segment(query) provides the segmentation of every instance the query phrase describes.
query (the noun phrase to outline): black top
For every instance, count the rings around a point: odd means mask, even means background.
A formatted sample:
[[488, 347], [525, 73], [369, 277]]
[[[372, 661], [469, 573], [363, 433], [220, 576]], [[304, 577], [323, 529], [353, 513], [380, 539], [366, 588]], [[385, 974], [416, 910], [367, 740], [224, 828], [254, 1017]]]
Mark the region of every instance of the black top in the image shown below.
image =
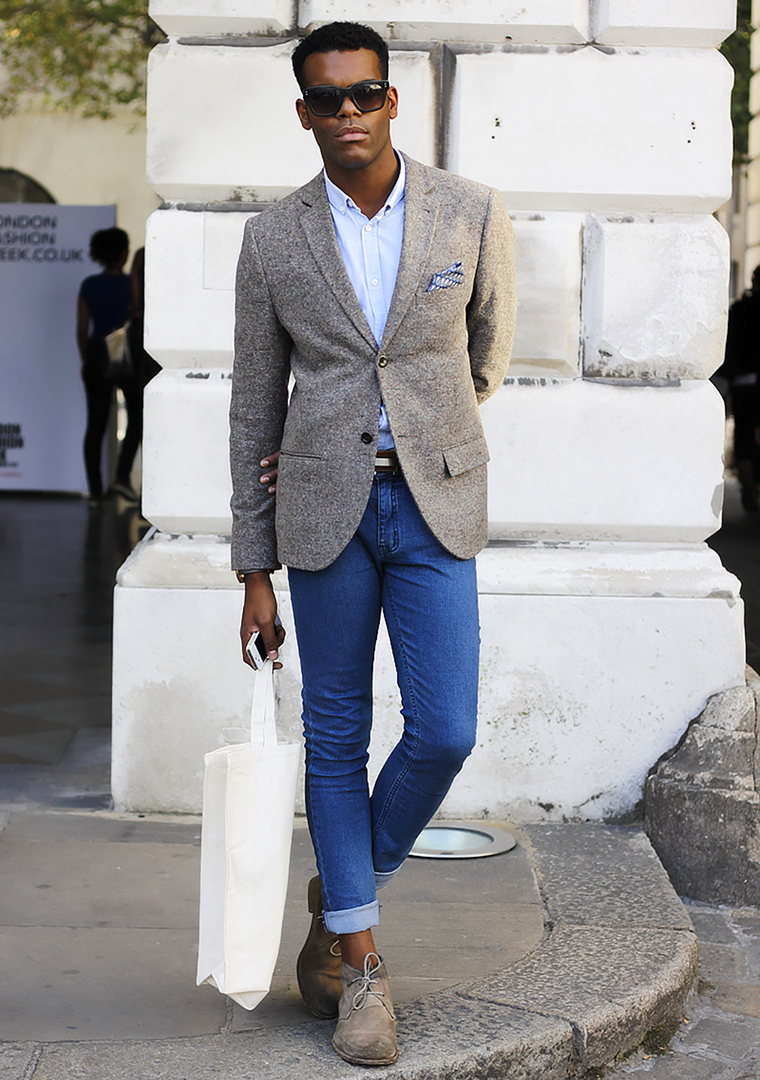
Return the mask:
[[107, 273], [103, 272], [86, 278], [81, 284], [80, 294], [86, 302], [92, 317], [92, 325], [90, 331], [90, 339], [102, 340], [110, 333], [126, 323], [129, 316], [132, 298], [130, 277], [124, 273]]

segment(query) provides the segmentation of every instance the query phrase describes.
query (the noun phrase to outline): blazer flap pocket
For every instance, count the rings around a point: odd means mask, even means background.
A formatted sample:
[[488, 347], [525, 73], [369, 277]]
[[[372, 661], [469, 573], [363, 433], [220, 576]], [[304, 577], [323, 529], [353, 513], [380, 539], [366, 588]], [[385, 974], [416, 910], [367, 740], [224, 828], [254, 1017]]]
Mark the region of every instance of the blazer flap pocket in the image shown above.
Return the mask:
[[454, 477], [478, 466], [486, 464], [489, 460], [489, 454], [485, 438], [481, 434], [475, 438], [466, 442], [443, 450], [443, 455], [449, 474]]

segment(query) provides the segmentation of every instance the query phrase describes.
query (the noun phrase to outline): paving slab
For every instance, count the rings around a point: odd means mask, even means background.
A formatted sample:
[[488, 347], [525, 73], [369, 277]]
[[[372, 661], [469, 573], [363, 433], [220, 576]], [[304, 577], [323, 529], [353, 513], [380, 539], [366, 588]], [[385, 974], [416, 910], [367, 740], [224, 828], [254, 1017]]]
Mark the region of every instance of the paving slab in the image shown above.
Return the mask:
[[571, 823], [564, 825], [527, 825], [524, 831], [533, 848], [533, 856], [549, 913], [555, 922], [568, 922], [577, 925], [660, 927], [693, 930], [689, 917], [645, 834], [636, 828]]
[[10, 974], [0, 984], [0, 1039], [47, 1041], [82, 1039], [166, 1038], [205, 1032], [216, 1035], [226, 1023], [226, 1003], [211, 987], [195, 988], [197, 931], [169, 929], [36, 927], [26, 930], [4, 927], [0, 928], [0, 954]]
[[[0, 983], [0, 1039], [30, 1043], [5, 1057], [12, 1080], [186, 1080], [223, 1074], [226, 1080], [355, 1077], [355, 1069], [340, 1060], [330, 1046], [333, 1024], [314, 1021], [301, 1001], [294, 976], [294, 962], [309, 926], [304, 893], [316, 866], [308, 834], [301, 821], [295, 831], [282, 943], [270, 996], [251, 1014], [208, 987], [194, 987], [199, 853], [198, 818], [10, 809], [0, 840], [0, 874], [8, 884], [0, 912], [0, 947], [15, 978]], [[483, 1079], [560, 1080], [597, 1066], [634, 1047], [653, 1028], [679, 1023], [696, 964], [696, 940], [689, 917], [674, 894], [641, 831], [587, 825], [510, 827], [519, 845], [506, 855], [460, 862], [410, 859], [383, 899], [377, 940], [391, 970], [402, 1051], [397, 1065], [374, 1072], [407, 1080]]]

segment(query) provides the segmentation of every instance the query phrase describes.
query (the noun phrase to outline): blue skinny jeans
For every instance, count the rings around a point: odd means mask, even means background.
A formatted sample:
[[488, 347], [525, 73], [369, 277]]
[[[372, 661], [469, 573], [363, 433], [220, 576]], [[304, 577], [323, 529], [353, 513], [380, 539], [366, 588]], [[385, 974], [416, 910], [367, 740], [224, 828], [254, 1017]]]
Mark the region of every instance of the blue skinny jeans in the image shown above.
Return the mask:
[[[458, 560], [441, 545], [425, 523], [402, 477], [389, 474], [376, 475], [368, 505], [356, 534], [338, 558], [323, 571], [288, 570], [303, 683], [303, 714], [306, 749], [306, 808], [321, 881], [326, 927], [337, 934], [354, 933], [377, 925], [380, 911], [375, 891], [399, 869], [418, 836], [434, 814], [476, 741], [479, 628], [475, 559]], [[367, 767], [372, 718], [372, 669], [381, 610], [389, 632], [402, 697], [403, 734], [383, 766], [370, 796]]]

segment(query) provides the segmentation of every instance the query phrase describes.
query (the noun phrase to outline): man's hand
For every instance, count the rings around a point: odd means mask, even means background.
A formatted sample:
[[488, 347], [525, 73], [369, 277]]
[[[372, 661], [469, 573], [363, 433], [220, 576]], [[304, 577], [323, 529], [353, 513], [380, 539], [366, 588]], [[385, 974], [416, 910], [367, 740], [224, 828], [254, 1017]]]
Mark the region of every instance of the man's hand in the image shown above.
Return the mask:
[[244, 662], [253, 667], [245, 648], [253, 633], [260, 631], [268, 657], [273, 660], [275, 669], [280, 669], [283, 665], [277, 661], [279, 648], [285, 637], [284, 627], [275, 627], [274, 622], [277, 612], [277, 604], [269, 574], [264, 570], [245, 575], [245, 597], [240, 632]]
[[265, 471], [260, 478], [260, 484], [268, 485], [268, 492], [273, 494], [276, 490], [276, 485], [280, 452], [277, 451], [270, 454], [260, 462]]

